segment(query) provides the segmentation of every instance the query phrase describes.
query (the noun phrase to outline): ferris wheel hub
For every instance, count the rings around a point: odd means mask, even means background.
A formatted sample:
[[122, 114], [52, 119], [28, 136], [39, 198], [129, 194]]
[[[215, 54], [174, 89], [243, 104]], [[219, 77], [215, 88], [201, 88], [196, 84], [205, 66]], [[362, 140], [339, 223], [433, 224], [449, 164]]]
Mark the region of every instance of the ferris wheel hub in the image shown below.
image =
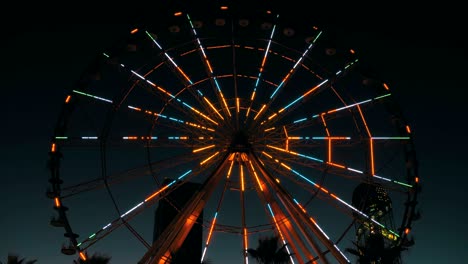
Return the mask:
[[247, 132], [243, 130], [238, 130], [233, 134], [231, 143], [230, 147], [230, 151], [233, 152], [248, 152], [251, 148], [251, 144], [249, 141], [249, 136]]

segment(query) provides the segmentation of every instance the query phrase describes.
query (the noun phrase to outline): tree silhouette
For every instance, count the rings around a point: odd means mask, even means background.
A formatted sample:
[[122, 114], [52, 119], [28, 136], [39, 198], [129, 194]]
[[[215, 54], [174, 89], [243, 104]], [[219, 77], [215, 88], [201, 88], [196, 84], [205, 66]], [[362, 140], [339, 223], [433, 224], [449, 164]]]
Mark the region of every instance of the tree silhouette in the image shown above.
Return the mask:
[[[32, 264], [37, 262], [37, 260], [26, 260], [25, 258], [21, 258], [17, 255], [11, 254], [9, 254], [7, 258], [7, 262], [5, 264]], [[3, 262], [0, 262], [2, 264], [4, 264]]]
[[290, 258], [290, 254], [286, 250], [286, 245], [280, 246], [279, 239], [277, 236], [269, 236], [271, 237], [258, 238], [258, 245], [256, 249], [251, 248], [247, 249], [249, 256], [256, 259], [257, 263], [262, 264], [284, 264], [289, 263]]
[[355, 242], [353, 242], [356, 248], [346, 248], [346, 251], [358, 257], [357, 263], [362, 264], [370, 264], [374, 263], [387, 264], [399, 263], [401, 252], [409, 249], [414, 243], [413, 239], [410, 240], [406, 239], [399, 246], [386, 247], [383, 240], [383, 236], [374, 234], [368, 237], [365, 245], [363, 246], [359, 245]]

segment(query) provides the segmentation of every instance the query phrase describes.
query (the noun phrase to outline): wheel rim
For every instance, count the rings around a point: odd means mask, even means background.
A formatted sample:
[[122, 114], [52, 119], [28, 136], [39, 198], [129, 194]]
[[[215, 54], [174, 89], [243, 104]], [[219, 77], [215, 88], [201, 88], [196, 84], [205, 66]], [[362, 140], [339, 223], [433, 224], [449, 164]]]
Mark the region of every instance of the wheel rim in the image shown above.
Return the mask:
[[[415, 218], [419, 178], [411, 131], [396, 103], [387, 84], [375, 80], [371, 82], [359, 71], [360, 62], [354, 50], [331, 47], [325, 31], [315, 27], [303, 31], [291, 29], [275, 14], [266, 12], [250, 17], [240, 17], [221, 8], [212, 18], [186, 13], [169, 18], [167, 24], [136, 28], [110, 49], [102, 52], [66, 97], [51, 144], [50, 155], [50, 197], [58, 214], [52, 223], [64, 228], [70, 244], [62, 251], [85, 258], [88, 251], [108, 251], [119, 240], [131, 236], [141, 250], [134, 253], [142, 263], [153, 263], [154, 259], [169, 258], [168, 252], [178, 249], [177, 245], [185, 236], [171, 230], [160, 234], [169, 243], [152, 246], [153, 213], [158, 202], [169, 201], [185, 217], [195, 214], [194, 225], [203, 229], [202, 259], [208, 258], [231, 240], [241, 245], [235, 253], [247, 263], [247, 248], [252, 248], [259, 237], [270, 233], [278, 235], [292, 256], [289, 261], [301, 263], [315, 260], [326, 263], [332, 259], [345, 264], [353, 258], [345, 249], [353, 247], [352, 240], [361, 248], [367, 248], [370, 235], [376, 233], [383, 237], [385, 248], [405, 249], [410, 243], [409, 233]], [[182, 209], [169, 195], [188, 182], [200, 183], [206, 194], [192, 197], [192, 209]], [[183, 224], [174, 222], [174, 230], [183, 229]], [[199, 223], [195, 220], [200, 214], [200, 207], [204, 212]], [[96, 216], [79, 222], [85, 214]], [[361, 259], [373, 255], [360, 252]]]

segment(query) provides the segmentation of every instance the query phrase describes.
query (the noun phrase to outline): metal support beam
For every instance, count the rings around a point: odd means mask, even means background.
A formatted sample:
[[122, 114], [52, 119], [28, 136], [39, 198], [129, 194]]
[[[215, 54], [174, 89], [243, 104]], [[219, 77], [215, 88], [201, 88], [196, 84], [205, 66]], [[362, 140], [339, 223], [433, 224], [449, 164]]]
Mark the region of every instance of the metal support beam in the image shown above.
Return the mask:
[[140, 260], [137, 264], [156, 264], [162, 259], [169, 256], [170, 252], [176, 252], [183, 243], [204, 207], [206, 203], [222, 177], [222, 172], [229, 163], [229, 152], [226, 155], [214, 171], [205, 181], [198, 192], [196, 192], [180, 212], [166, 228], [156, 241], [152, 245], [151, 247]]
[[326, 236], [310, 221], [309, 216], [298, 207], [283, 187], [278, 183], [274, 179], [263, 166], [254, 153], [251, 153], [252, 160], [261, 172], [269, 184], [274, 190], [276, 194], [284, 204], [285, 207], [292, 219], [296, 224], [307, 240], [317, 253], [320, 261], [327, 264], [329, 263], [322, 251], [318, 246], [317, 242], [315, 242], [315, 238], [311, 236], [309, 232], [312, 232], [315, 236], [320, 241], [321, 245], [325, 246], [340, 264], [348, 264], [349, 262]]

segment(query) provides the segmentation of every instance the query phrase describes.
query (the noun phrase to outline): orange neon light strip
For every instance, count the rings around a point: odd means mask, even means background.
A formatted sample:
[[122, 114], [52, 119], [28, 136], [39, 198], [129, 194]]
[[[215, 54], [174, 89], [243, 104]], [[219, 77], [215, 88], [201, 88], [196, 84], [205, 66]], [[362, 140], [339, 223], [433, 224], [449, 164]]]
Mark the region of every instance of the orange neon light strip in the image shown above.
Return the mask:
[[362, 111], [360, 106], [358, 105], [357, 104], [357, 108], [359, 112], [366, 129], [367, 132], [370, 139], [370, 151], [371, 169], [371, 174], [372, 176], [375, 174], [374, 155], [373, 143], [372, 136], [370, 132], [369, 128], [365, 119]]
[[56, 144], [54, 143], [52, 143], [51, 150], [51, 152], [55, 152], [56, 150]]
[[273, 214], [272, 217], [274, 221], [276, 227], [280, 236], [283, 241], [285, 240], [283, 235], [281, 231], [278, 223], [275, 216]]
[[222, 93], [220, 91], [220, 95], [226, 110], [227, 110], [229, 116], [231, 117], [231, 113], [230, 112], [229, 107]]
[[136, 28], [132, 30], [131, 33], [132, 34], [134, 34], [138, 32], [139, 30], [140, 29]]
[[263, 104], [259, 112], [255, 115], [254, 120], [256, 120], [260, 114], [260, 112], [261, 114], [264, 109], [265, 109], [266, 105], [267, 104]]
[[191, 81], [190, 79], [186, 74], [180, 67], [176, 67], [176, 68], [183, 76], [188, 82], [192, 82]]
[[383, 83], [384, 88], [387, 90], [389, 90], [389, 88], [387, 84], [385, 83]]
[[292, 168], [287, 165], [283, 163], [280, 163], [280, 165], [290, 170], [292, 170], [290, 169]]
[[176, 12], [175, 11], [174, 16], [181, 16], [182, 14], [182, 12]]
[[337, 140], [347, 140], [351, 138], [347, 137], [342, 137], [336, 136], [332, 136], [330, 137], [326, 137], [326, 139]]
[[202, 165], [210, 160], [214, 157], [219, 154], [219, 151], [215, 153], [211, 156], [204, 160], [205, 161], [200, 162], [200, 165]]
[[213, 70], [211, 65], [209, 61], [206, 57], [205, 55], [205, 60], [210, 72], [213, 73]]
[[332, 158], [332, 140], [330, 138], [330, 133], [328, 129], [327, 124], [324, 118], [324, 114], [323, 114], [321, 115], [320, 115], [328, 137], [328, 161], [331, 162]]
[[256, 93], [254, 90], [253, 92], [250, 99], [252, 102], [254, 100]]
[[[191, 110], [192, 110], [206, 119], [212, 122], [217, 125], [219, 124], [207, 116], [202, 113], [198, 110], [192, 107], [191, 106]], [[171, 97], [171, 99], [169, 100], [171, 100], [175, 97], [170, 93], [166, 91], [166, 90], [161, 87], [151, 83], [151, 85], [161, 91], [167, 95]], [[181, 67], [177, 67], [178, 70], [183, 74], [186, 79], [190, 82], [190, 80], [180, 68]]]
[[366, 129], [368, 135], [371, 139], [372, 136], [370, 132], [369, 128], [366, 121], [360, 106], [358, 105], [357, 104], [357, 108], [359, 112], [361, 117]]
[[196, 112], [196, 113], [200, 115], [206, 119], [214, 123], [214, 124], [218, 125], [218, 123], [204, 114], [202, 113], [198, 110], [192, 107], [191, 109]]
[[286, 76], [285, 76], [281, 82], [283, 83], [287, 81], [288, 78], [289, 80], [289, 76], [290, 77], [293, 70], [294, 69], [291, 69]]
[[260, 69], [260, 73], [262, 73], [264, 68], [265, 63], [267, 58], [267, 56], [264, 56], [262, 60], [261, 66]]
[[411, 129], [410, 129], [409, 125], [406, 125], [406, 129], [407, 133], [411, 134], [409, 133], [411, 133]]
[[224, 120], [224, 119], [223, 117], [213, 105], [206, 97], [203, 97], [204, 99], [208, 104], [215, 112], [217, 115], [218, 113], [218, 117], [219, 115], [222, 120]]
[[328, 190], [322, 187], [319, 188], [324, 192], [328, 194], [330, 192]]
[[55, 205], [56, 207], [60, 207], [61, 206], [60, 201], [58, 197], [57, 197], [53, 200], [55, 201]]
[[208, 236], [206, 241], [206, 245], [208, 245], [211, 239], [211, 238], [213, 231], [216, 221], [216, 218], [217, 217], [213, 218], [212, 224], [210, 228]]
[[197, 149], [194, 149], [192, 152], [194, 153], [202, 151], [208, 149], [215, 147], [214, 143], [213, 145], [211, 145]]
[[248, 247], [248, 235], [247, 230], [244, 226], [244, 244], [246, 250]]
[[258, 185], [259, 185], [260, 189], [263, 192], [264, 191], [259, 178], [251, 161], [249, 160], [250, 165], [252, 169]]
[[327, 164], [340, 168], [345, 169], [346, 167], [344, 165], [338, 164], [331, 162], [327, 162]]
[[263, 154], [271, 159], [273, 158], [271, 155], [263, 151], [262, 150], [262, 154]]
[[305, 97], [314, 91], [318, 89], [321, 85], [321, 84], [318, 85], [312, 88], [308, 91], [301, 96], [304, 97]]
[[[227, 175], [227, 179], [229, 179], [229, 177], [230, 177], [234, 162], [234, 158], [231, 162]], [[235, 153], [231, 154], [234, 155], [234, 154]]]
[[70, 99], [71, 99], [71, 95], [68, 95], [66, 98], [65, 103], [69, 103]]
[[85, 261], [87, 260], [87, 258], [84, 252], [80, 252], [79, 255], [82, 260]]
[[297, 203], [296, 203], [299, 207], [304, 213], [307, 213], [307, 211], [303, 208], [301, 204]]
[[270, 120], [276, 116], [277, 116], [277, 113], [276, 113], [272, 114], [272, 115], [268, 117], [268, 120]]
[[251, 107], [249, 106], [246, 112], [246, 115], [244, 116], [248, 117], [251, 109]]
[[160, 193], [165, 190], [170, 186], [168, 185], [164, 186], [164, 187], [153, 194], [149, 196], [149, 197], [144, 200], [146, 202], [150, 200], [156, 196]]
[[241, 163], [240, 167], [240, 171], [241, 183], [241, 189], [243, 193], [245, 191], [244, 180], [243, 166]]
[[256, 172], [254, 170], [254, 175], [259, 186], [261, 191], [263, 192], [264, 191], [262, 185], [258, 176]]

